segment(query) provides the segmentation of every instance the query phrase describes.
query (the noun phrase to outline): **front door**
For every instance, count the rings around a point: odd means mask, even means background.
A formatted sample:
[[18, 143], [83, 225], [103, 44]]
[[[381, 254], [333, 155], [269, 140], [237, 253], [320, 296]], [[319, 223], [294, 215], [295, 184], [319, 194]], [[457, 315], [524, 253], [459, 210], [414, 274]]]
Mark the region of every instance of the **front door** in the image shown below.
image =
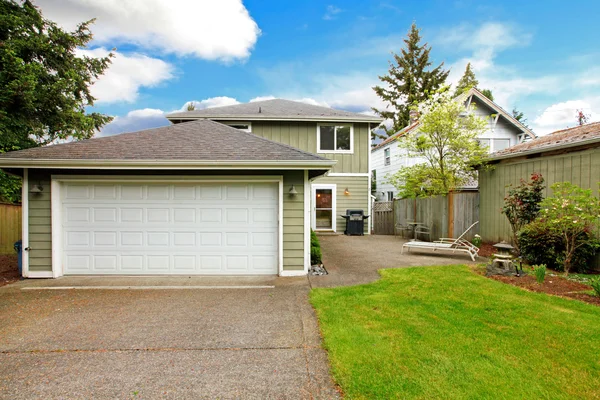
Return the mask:
[[312, 224], [313, 230], [330, 231], [335, 231], [336, 213], [336, 185], [328, 184], [312, 184], [313, 210], [313, 215]]

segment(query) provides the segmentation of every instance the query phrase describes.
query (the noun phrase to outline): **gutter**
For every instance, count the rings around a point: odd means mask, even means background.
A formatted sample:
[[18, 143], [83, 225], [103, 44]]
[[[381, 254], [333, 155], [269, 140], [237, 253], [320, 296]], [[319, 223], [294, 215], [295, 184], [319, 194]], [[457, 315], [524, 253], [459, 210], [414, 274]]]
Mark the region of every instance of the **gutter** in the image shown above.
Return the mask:
[[566, 149], [583, 146], [587, 144], [600, 143], [600, 137], [596, 137], [596, 138], [584, 140], [576, 142], [560, 145], [550, 146], [542, 148], [537, 148], [519, 152], [504, 154], [496, 156], [489, 157], [487, 161], [494, 161], [513, 158], [539, 153], [543, 153], [557, 150]]
[[224, 161], [154, 160], [117, 160], [95, 159], [84, 160], [54, 159], [13, 159], [8, 157], [4, 159], [0, 158], [0, 168], [64, 168], [68, 169], [77, 168], [102, 169], [244, 169], [248, 168], [261, 169], [329, 169], [334, 166], [337, 162], [336, 160], [320, 160], [310, 161], [300, 160], [296, 161], [292, 160], [243, 161], [238, 160]]
[[226, 121], [291, 121], [324, 122], [345, 122], [368, 123], [381, 123], [385, 120], [378, 118], [362, 118], [338, 116], [309, 117], [295, 116], [277, 116], [259, 117], [256, 115], [206, 115], [198, 116], [172, 114], [165, 117], [171, 122], [178, 121], [203, 120]]

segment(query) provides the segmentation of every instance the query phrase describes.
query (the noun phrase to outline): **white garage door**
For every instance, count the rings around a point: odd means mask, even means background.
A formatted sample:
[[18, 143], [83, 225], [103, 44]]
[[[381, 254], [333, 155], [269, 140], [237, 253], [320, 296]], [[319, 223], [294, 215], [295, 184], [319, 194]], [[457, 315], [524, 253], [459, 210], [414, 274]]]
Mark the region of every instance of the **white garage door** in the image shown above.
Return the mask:
[[278, 185], [274, 183], [130, 184], [87, 184], [65, 183], [62, 189], [63, 251], [64, 274], [86, 274], [161, 275], [166, 274], [237, 275], [277, 274], [278, 267]]

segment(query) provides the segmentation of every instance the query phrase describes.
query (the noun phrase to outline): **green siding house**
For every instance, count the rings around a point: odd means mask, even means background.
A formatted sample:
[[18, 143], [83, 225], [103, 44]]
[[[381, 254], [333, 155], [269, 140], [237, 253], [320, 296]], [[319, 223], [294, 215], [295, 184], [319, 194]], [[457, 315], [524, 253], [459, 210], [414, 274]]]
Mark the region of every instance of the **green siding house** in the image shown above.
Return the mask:
[[269, 275], [294, 276], [307, 274], [310, 264], [310, 230], [344, 233], [344, 220], [339, 216], [349, 208], [359, 208], [369, 212], [369, 154], [370, 130], [381, 122], [379, 118], [284, 100], [270, 100], [259, 102], [172, 114], [166, 117], [174, 124], [166, 127], [0, 154], [0, 169], [23, 178], [23, 276], [31, 278], [47, 278], [68, 275]]

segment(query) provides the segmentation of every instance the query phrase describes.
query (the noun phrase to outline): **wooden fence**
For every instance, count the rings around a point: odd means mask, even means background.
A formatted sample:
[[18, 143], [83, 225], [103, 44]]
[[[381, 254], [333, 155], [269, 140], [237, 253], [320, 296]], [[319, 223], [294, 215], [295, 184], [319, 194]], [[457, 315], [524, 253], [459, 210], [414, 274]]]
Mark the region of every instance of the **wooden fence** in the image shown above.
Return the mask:
[[394, 235], [394, 204], [391, 200], [386, 202], [373, 202], [373, 233], [381, 235]]
[[22, 217], [21, 216], [21, 205], [8, 204], [0, 203], [0, 254], [15, 254], [13, 246], [15, 242], [21, 238]]
[[[407, 221], [415, 221], [426, 225], [431, 231], [431, 240], [436, 240], [442, 237], [458, 237], [473, 223], [479, 220], [479, 192], [456, 192], [446, 196], [412, 199], [400, 199], [393, 202], [392, 223], [388, 218], [378, 218], [378, 213], [374, 213], [374, 234], [394, 234], [395, 225], [406, 225]], [[478, 225], [465, 236], [469, 241], [479, 231]], [[375, 212], [379, 204], [385, 204], [390, 202], [375, 202], [373, 208]], [[386, 226], [376, 227], [378, 221]]]

